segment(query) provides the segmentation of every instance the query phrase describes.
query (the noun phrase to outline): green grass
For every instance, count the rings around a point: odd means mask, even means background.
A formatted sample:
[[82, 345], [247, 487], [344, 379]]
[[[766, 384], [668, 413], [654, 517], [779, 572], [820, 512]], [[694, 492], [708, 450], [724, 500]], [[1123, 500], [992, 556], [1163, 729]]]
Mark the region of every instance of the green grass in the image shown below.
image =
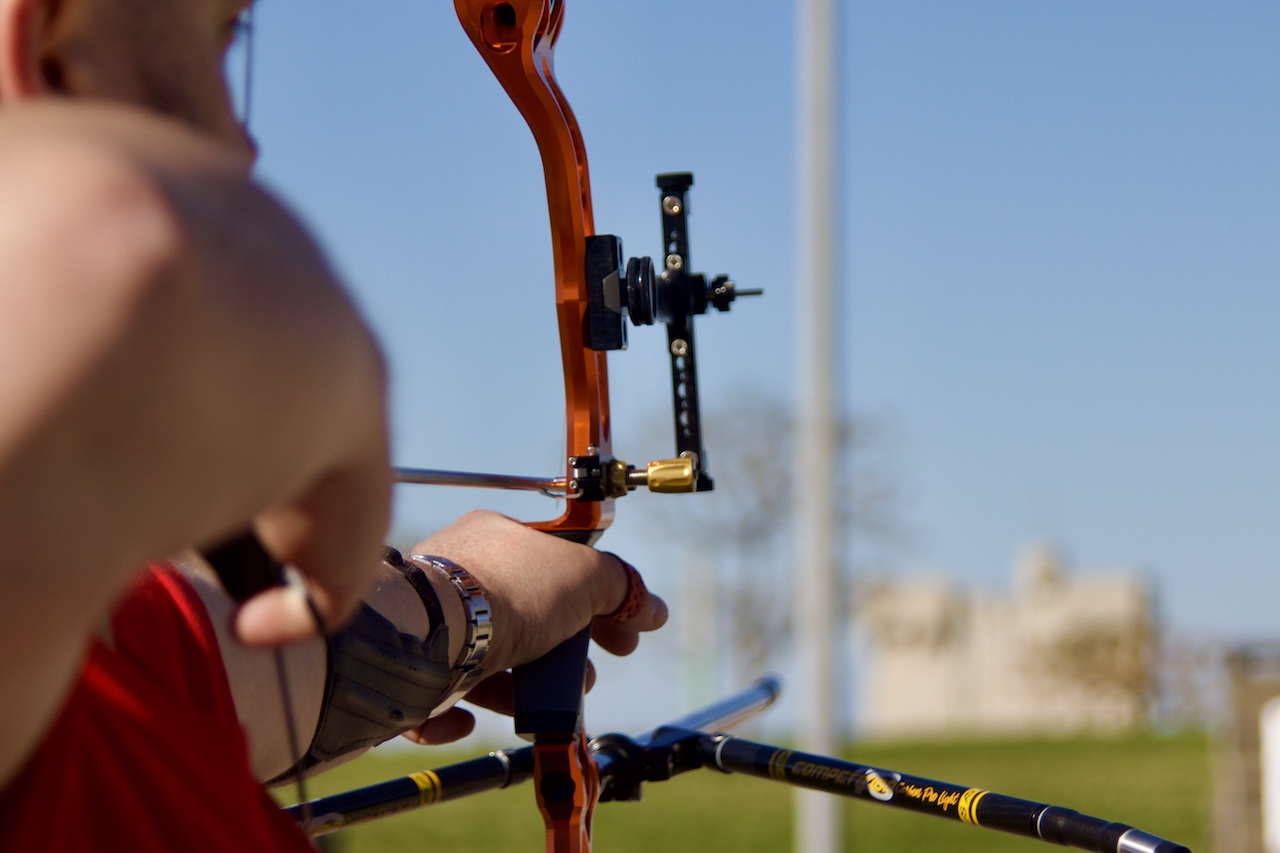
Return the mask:
[[[955, 742], [941, 744], [861, 745], [850, 748], [844, 757], [862, 763], [1072, 808], [1095, 816], [1128, 823], [1182, 843], [1201, 853], [1208, 850], [1210, 788], [1207, 738], [1197, 735], [1162, 737], [1145, 735], [1112, 739], [1076, 738], [1058, 740]], [[610, 853], [637, 851], [785, 851], [791, 848], [792, 812], [789, 790], [767, 780], [700, 771], [646, 787], [642, 803], [604, 803], [596, 812], [596, 849]], [[509, 790], [493, 792], [356, 827], [335, 835], [332, 850], [350, 853], [420, 849], [439, 851], [540, 851], [544, 842], [530, 784]], [[846, 850], [1014, 853], [1051, 849], [1042, 843], [859, 801], [846, 803]], [[476, 755], [468, 752], [374, 753], [312, 782], [312, 796], [348, 789]]]

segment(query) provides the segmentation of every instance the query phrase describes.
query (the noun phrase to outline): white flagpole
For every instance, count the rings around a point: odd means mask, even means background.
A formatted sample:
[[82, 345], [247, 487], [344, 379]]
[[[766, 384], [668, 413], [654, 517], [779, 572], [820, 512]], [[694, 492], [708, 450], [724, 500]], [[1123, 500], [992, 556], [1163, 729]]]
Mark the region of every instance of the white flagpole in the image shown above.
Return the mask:
[[[835, 549], [837, 501], [831, 471], [837, 460], [838, 375], [836, 338], [839, 206], [838, 14], [835, 0], [798, 0], [797, 9], [797, 192], [797, 317], [796, 353], [798, 406], [797, 443], [793, 480], [797, 485], [795, 533], [797, 538], [793, 611], [800, 670], [799, 749], [820, 754], [835, 754], [839, 748], [837, 697], [839, 649], [844, 640]], [[841, 800], [816, 791], [796, 791], [795, 853], [836, 853], [842, 844]]]

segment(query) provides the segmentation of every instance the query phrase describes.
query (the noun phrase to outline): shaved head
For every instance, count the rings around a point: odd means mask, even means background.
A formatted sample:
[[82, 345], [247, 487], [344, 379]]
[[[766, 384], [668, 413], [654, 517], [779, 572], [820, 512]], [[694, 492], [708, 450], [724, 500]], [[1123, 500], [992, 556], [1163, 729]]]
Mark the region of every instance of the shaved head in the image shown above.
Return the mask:
[[48, 93], [132, 104], [177, 120], [231, 142], [243, 143], [243, 134], [234, 114], [223, 73], [223, 58], [234, 37], [240, 13], [251, 4], [246, 0], [0, 0], [7, 4], [0, 50], [10, 54], [2, 58], [11, 81], [4, 86], [3, 99], [11, 102]]

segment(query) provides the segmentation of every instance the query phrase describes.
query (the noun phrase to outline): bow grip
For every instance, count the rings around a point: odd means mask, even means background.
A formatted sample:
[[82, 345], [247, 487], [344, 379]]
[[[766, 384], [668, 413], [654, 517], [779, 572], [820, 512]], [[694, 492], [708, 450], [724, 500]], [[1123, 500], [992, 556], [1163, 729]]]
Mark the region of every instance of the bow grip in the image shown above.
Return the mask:
[[574, 735], [581, 731], [584, 687], [591, 630], [589, 625], [539, 659], [513, 668], [514, 690], [514, 726], [517, 735]]
[[[540, 734], [573, 735], [581, 731], [584, 692], [591, 631], [589, 624], [539, 659], [513, 668], [514, 727], [517, 734], [526, 737]], [[578, 530], [558, 527], [553, 522], [529, 525], [553, 536], [589, 546], [600, 534], [600, 530]]]

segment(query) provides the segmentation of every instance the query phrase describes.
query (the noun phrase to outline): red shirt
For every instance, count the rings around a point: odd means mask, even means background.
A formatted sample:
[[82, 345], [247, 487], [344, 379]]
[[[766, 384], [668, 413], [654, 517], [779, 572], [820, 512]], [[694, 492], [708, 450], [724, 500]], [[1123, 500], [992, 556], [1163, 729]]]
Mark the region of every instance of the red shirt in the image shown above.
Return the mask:
[[0, 795], [0, 849], [7, 851], [71, 851], [126, 850], [136, 853], [180, 851], [310, 851], [314, 848], [254, 779], [212, 625], [196, 593], [180, 574], [171, 568], [151, 567], [139, 577], [112, 617], [114, 649], [96, 640], [88, 651], [80, 676], [59, 716], [32, 759]]

